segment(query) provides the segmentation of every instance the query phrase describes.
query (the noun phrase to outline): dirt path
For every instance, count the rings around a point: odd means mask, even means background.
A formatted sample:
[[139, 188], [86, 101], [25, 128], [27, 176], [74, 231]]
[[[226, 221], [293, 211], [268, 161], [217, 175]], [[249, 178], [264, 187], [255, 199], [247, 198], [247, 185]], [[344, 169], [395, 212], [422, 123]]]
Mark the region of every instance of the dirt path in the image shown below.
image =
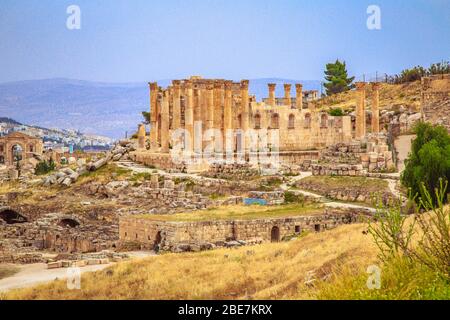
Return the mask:
[[[13, 289], [29, 287], [42, 283], [49, 282], [59, 279], [67, 279], [68, 275], [68, 268], [47, 269], [47, 265], [43, 263], [35, 263], [37, 264], [20, 265], [16, 265], [20, 270], [15, 274], [9, 277], [0, 280], [0, 292], [5, 292]], [[85, 266], [80, 268], [81, 274], [88, 272], [93, 272], [102, 270], [114, 264], [115, 263], [109, 263], [109, 264]], [[137, 259], [155, 255], [151, 252], [132, 252], [128, 253], [132, 259]]]

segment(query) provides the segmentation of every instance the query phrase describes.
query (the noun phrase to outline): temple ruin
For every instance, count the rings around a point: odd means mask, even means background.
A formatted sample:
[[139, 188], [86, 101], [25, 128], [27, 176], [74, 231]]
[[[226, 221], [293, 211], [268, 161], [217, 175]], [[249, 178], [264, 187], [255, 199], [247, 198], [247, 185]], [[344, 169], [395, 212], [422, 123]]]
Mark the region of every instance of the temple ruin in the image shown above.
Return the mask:
[[[339, 143], [349, 143], [355, 139], [363, 139], [366, 135], [366, 100], [365, 91], [366, 83], [355, 83], [359, 94], [356, 111], [356, 130], [352, 129], [352, 116], [332, 116], [323, 110], [317, 110], [312, 102], [318, 98], [316, 91], [303, 91], [303, 84], [295, 84], [295, 97], [291, 96], [292, 84], [284, 84], [284, 97], [280, 98], [275, 96], [276, 83], [268, 83], [268, 97], [258, 101], [255, 96], [249, 93], [249, 80], [237, 82], [220, 79], [204, 79], [198, 76], [182, 80], [173, 80], [171, 85], [166, 88], [160, 88], [156, 82], [149, 83], [150, 93], [150, 134], [147, 138], [145, 124], [139, 125], [138, 136], [138, 149], [134, 154], [134, 160], [165, 169], [173, 168], [182, 162], [189, 162], [188, 171], [204, 171], [212, 164], [201, 160], [213, 156], [215, 162], [239, 160], [259, 164], [266, 158], [276, 153], [277, 159], [288, 164], [305, 160], [318, 160], [320, 150]], [[379, 133], [379, 84], [372, 83], [372, 133]], [[183, 161], [173, 160], [177, 154], [182, 156]]]

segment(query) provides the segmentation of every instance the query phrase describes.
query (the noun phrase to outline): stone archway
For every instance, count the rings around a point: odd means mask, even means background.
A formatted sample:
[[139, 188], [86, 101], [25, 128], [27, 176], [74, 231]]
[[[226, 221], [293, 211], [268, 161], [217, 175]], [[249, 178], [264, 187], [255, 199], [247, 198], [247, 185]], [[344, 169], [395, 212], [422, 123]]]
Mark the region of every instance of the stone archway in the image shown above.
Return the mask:
[[80, 221], [79, 223], [77, 220], [70, 218], [64, 218], [60, 220], [58, 224], [59, 226], [67, 228], [74, 228], [80, 225]]
[[15, 145], [14, 143], [10, 149], [10, 156], [9, 158], [11, 159], [12, 163], [15, 163], [24, 159], [24, 155], [26, 151], [22, 145], [17, 143]]
[[271, 230], [271, 242], [279, 242], [280, 240], [280, 230], [278, 226], [273, 226]]
[[6, 224], [16, 224], [28, 222], [28, 220], [26, 217], [11, 209], [7, 208], [8, 209], [0, 209], [0, 219], [6, 222]]
[[159, 251], [160, 248], [159, 248], [162, 241], [162, 236], [161, 231], [158, 231], [155, 238], [153, 246], [153, 249]]

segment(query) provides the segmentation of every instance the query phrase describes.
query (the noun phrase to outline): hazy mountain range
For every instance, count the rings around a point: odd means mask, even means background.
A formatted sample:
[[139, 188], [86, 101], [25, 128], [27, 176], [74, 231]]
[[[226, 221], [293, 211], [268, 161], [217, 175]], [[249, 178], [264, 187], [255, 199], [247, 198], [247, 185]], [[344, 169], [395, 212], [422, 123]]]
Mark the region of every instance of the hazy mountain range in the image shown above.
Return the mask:
[[[8, 117], [23, 123], [49, 128], [75, 129], [85, 133], [101, 135], [117, 138], [123, 137], [126, 131], [131, 132], [135, 131], [138, 123], [142, 120], [141, 112], [149, 110], [149, 93], [147, 83], [104, 83], [65, 79], [48, 79], [13, 82], [0, 84], [0, 117]], [[258, 100], [267, 96], [267, 83], [273, 82], [277, 84], [277, 96], [283, 96], [283, 83], [303, 83], [305, 90], [320, 89], [320, 81], [310, 81], [270, 78], [250, 80], [250, 94], [255, 94]], [[159, 80], [159, 85], [166, 87], [171, 80]], [[292, 95], [295, 95], [295, 87], [292, 85]]]

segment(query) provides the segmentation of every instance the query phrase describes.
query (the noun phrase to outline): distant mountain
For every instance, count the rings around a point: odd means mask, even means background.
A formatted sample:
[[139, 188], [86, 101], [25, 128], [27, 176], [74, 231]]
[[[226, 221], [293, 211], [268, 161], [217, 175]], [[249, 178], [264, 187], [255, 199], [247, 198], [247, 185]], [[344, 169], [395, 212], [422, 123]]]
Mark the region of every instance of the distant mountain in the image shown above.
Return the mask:
[[[118, 138], [123, 137], [126, 131], [133, 132], [142, 119], [141, 112], [149, 109], [149, 95], [147, 83], [104, 83], [65, 79], [48, 79], [46, 80], [34, 80], [14, 82], [0, 84], [0, 117], [6, 117], [16, 119], [21, 122], [48, 128], [75, 129], [82, 132]], [[267, 96], [267, 83], [273, 82], [277, 84], [277, 96], [283, 96], [283, 83], [303, 83], [305, 90], [320, 89], [320, 81], [306, 81], [272, 78], [250, 80], [250, 93], [255, 94], [258, 100]], [[170, 80], [160, 80], [158, 85], [167, 86]], [[295, 87], [293, 86], [291, 95], [295, 95]]]

